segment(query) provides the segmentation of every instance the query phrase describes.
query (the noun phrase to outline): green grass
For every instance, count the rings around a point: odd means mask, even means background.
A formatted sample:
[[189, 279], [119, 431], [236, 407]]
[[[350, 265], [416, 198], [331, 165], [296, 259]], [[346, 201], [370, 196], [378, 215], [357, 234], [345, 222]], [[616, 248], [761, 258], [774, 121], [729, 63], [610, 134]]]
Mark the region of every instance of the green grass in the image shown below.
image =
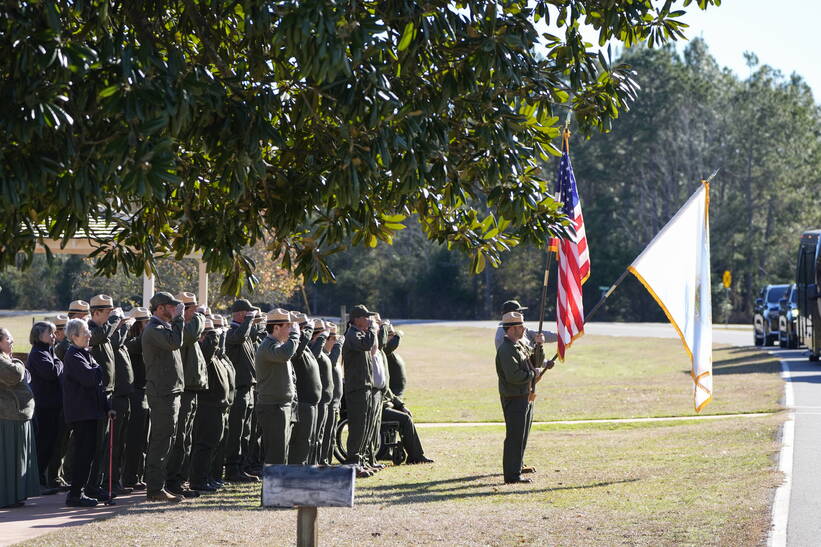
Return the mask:
[[[427, 454], [437, 460], [434, 465], [393, 467], [358, 483], [354, 509], [320, 509], [320, 542], [331, 545], [615, 545], [753, 545], [765, 542], [772, 491], [781, 478], [774, 466], [778, 428], [785, 415], [781, 412], [752, 418], [604, 424], [558, 424], [533, 427], [525, 460], [539, 469], [533, 484], [511, 486], [501, 483], [502, 426], [419, 428]], [[535, 416], [539, 420], [650, 416], [693, 415], [688, 360], [678, 340], [585, 336], [571, 349], [566, 363], [557, 365], [540, 385]], [[173, 506], [140, 504], [111, 519], [56, 531], [26, 544], [35, 545], [141, 544], [294, 545], [296, 511], [260, 509], [258, 487], [245, 485]], [[408, 365], [409, 385], [406, 398], [418, 421], [501, 421], [494, 363], [492, 329], [407, 326], [400, 351]], [[751, 348], [715, 348], [715, 400], [704, 413], [777, 412], [783, 388], [776, 360]]]
[[56, 314], [39, 314], [32, 314], [9, 316], [0, 316], [0, 327], [8, 328], [15, 340], [14, 349], [15, 352], [27, 352], [32, 348], [29, 342], [29, 338], [33, 322], [53, 317]]
[[[778, 445], [773, 437], [781, 416], [710, 421], [576, 426], [537, 426], [531, 434], [526, 460], [539, 469], [531, 485], [504, 485], [500, 474], [503, 427], [424, 429], [423, 437], [427, 453], [437, 459], [434, 465], [389, 468], [370, 479], [357, 481], [354, 509], [319, 509], [320, 542], [329, 545], [381, 544], [408, 545], [519, 545], [751, 545], [763, 542], [769, 522], [770, 489], [780, 480], [771, 462]], [[26, 545], [148, 544], [155, 545], [199, 543], [206, 545], [294, 545], [296, 511], [260, 509], [258, 486], [240, 486], [219, 494], [188, 501], [174, 507], [146, 503], [128, 509], [119, 517], [77, 528], [68, 528], [34, 540]]]
[[[539, 421], [578, 419], [696, 415], [693, 406], [689, 359], [678, 339], [642, 338], [625, 338], [589, 335], [580, 338], [568, 352], [566, 361], [557, 363], [538, 386], [539, 397], [534, 418]], [[418, 420], [439, 422], [502, 421], [498, 395], [492, 330], [485, 328], [430, 327], [422, 325], [409, 325], [402, 328], [405, 333], [399, 351], [408, 366], [408, 387], [404, 397]], [[755, 349], [716, 346], [714, 350], [714, 401], [704, 409], [703, 414], [765, 412], [778, 411], [783, 386], [778, 373], [780, 369], [777, 359]]]

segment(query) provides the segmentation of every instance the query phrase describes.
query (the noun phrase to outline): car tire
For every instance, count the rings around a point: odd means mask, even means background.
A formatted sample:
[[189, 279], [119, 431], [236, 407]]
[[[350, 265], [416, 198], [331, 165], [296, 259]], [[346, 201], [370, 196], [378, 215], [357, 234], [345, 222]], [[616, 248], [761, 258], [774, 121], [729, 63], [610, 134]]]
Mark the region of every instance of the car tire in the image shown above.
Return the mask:
[[765, 337], [764, 345], [767, 346], [774, 346], [777, 336], [769, 336], [769, 335]]
[[818, 362], [819, 360], [819, 355], [811, 353], [810, 353], [809, 357], [809, 361], [812, 362]]
[[762, 346], [764, 341], [763, 338], [759, 337], [754, 335], [754, 345], [757, 346]]

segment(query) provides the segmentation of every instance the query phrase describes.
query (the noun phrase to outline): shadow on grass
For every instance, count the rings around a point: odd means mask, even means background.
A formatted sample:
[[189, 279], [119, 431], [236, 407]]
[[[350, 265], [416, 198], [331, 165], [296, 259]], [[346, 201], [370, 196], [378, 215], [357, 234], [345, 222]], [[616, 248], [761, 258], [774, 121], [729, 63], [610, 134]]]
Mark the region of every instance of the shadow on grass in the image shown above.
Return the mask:
[[[761, 353], [756, 353], [750, 354], [748, 349], [736, 348], [736, 350], [721, 350], [716, 352], [717, 356], [724, 354], [732, 354], [737, 353], [741, 350], [748, 354], [738, 357], [720, 359], [713, 362], [713, 375], [744, 374], [766, 374], [779, 373], [781, 369], [779, 361], [770, 355]], [[684, 370], [683, 373], [689, 375], [691, 370]]]
[[[578, 485], [567, 485], [543, 488], [503, 484], [499, 474], [483, 474], [441, 480], [392, 485], [362, 486], [354, 505], [373, 505], [427, 503], [458, 499], [472, 499], [499, 496], [519, 496], [564, 491], [606, 487], [612, 485], [638, 481], [640, 479], [629, 479]], [[291, 508], [264, 508], [259, 505], [259, 489], [238, 489], [214, 495], [208, 495], [174, 505], [143, 503], [128, 508], [127, 514], [148, 514], [152, 513], [224, 510], [232, 511], [291, 511]], [[481, 479], [498, 478], [499, 482], [486, 482]]]
[[[445, 482], [459, 482], [474, 481], [476, 477], [466, 477], [447, 481], [433, 481], [429, 483], [422, 482], [409, 485], [417, 487], [419, 491], [410, 491], [402, 485], [404, 491], [392, 493], [367, 493], [360, 495], [356, 503], [360, 505], [378, 505], [391, 504], [395, 505], [437, 502], [458, 499], [471, 499], [502, 496], [519, 496], [564, 491], [606, 487], [610, 485], [635, 482], [640, 479], [628, 479], [579, 485], [570, 485], [545, 488], [538, 488], [526, 487], [496, 483], [463, 484], [440, 490], [424, 491], [432, 485], [436, 485]], [[466, 491], [472, 489], [484, 489], [481, 491]]]

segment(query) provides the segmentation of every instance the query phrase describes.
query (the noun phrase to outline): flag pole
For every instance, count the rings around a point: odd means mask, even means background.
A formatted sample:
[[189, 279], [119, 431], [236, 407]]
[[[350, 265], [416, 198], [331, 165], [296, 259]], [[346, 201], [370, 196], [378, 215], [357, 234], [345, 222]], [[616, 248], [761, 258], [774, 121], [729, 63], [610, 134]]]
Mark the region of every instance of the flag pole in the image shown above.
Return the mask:
[[[629, 270], [625, 270], [621, 275], [609, 288], [601, 297], [597, 304], [585, 315], [584, 323], [586, 324], [604, 303], [606, 299], [610, 296], [621, 282], [625, 279], [629, 272]], [[555, 361], [558, 357], [558, 351], [551, 359], [551, 361]], [[540, 376], [541, 377], [544, 373], [544, 369]]]
[[538, 332], [543, 333], [543, 325], [545, 313], [547, 289], [549, 276], [549, 270], [552, 256], [552, 252], [549, 247], [546, 253], [543, 283], [540, 300]]

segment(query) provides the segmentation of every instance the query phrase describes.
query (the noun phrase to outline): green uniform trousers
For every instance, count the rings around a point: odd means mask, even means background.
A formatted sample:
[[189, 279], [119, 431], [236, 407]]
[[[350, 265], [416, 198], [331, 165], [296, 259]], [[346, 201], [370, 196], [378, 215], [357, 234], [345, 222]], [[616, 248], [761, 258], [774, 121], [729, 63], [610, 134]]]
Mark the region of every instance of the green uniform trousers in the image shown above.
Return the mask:
[[297, 411], [298, 419], [291, 432], [290, 445], [288, 453], [288, 463], [296, 465], [304, 465], [312, 463], [308, 459], [316, 440], [315, 436], [316, 432], [317, 408], [317, 404], [297, 402]]
[[381, 444], [381, 435], [382, 409], [383, 391], [378, 389], [373, 389], [371, 395], [371, 404], [370, 427], [368, 437], [368, 443], [366, 447], [367, 461], [370, 464], [375, 464], [377, 459], [377, 454]]
[[197, 407], [197, 393], [193, 391], [184, 391], [180, 398], [180, 407], [175, 438], [169, 457], [166, 483], [175, 489], [188, 480], [190, 456], [191, 452], [193, 428]]
[[143, 480], [146, 450], [149, 428], [149, 412], [147, 400], [144, 389], [137, 389], [130, 395], [131, 409], [126, 435], [126, 447], [123, 474], [123, 482], [125, 486], [132, 486]]
[[223, 437], [227, 405], [216, 403], [206, 403], [199, 401], [194, 421], [193, 442], [191, 451], [190, 482], [192, 486], [204, 486], [209, 481], [217, 448]]
[[339, 408], [329, 402], [326, 418], [323, 437], [321, 441], [320, 458], [320, 464], [329, 465], [332, 463], [336, 431], [339, 415]]
[[292, 432], [292, 405], [288, 403], [283, 405], [265, 404], [259, 404], [256, 408], [257, 421], [260, 425], [261, 429], [263, 457], [263, 463], [267, 465], [288, 463], [289, 457], [289, 451]]
[[145, 468], [145, 479], [148, 492], [155, 492], [164, 488], [167, 477], [168, 462], [173, 443], [176, 435], [177, 423], [180, 410], [180, 393], [163, 396], [148, 395], [148, 403], [150, 410], [150, 431]]
[[248, 451], [251, 433], [251, 417], [253, 410], [253, 403], [252, 386], [237, 386], [236, 395], [229, 416], [229, 430], [225, 448], [226, 452], [226, 465], [229, 474], [234, 474], [244, 470], [247, 464], [246, 459]]
[[227, 440], [229, 433], [229, 419], [231, 410], [230, 406], [223, 411], [222, 430], [222, 435], [220, 441], [215, 449], [212, 466], [210, 473], [210, 478], [221, 481], [224, 475]]
[[[116, 411], [116, 417], [113, 422], [112, 430], [109, 433], [113, 435], [112, 444], [113, 448], [112, 465], [112, 487], [122, 486], [122, 480], [123, 464], [125, 457], [125, 448], [128, 423], [130, 419], [130, 400], [128, 395], [122, 396], [113, 396], [111, 399], [112, 409]], [[103, 470], [103, 479], [102, 486], [104, 490], [108, 490], [109, 456], [107, 449]]]
[[504, 441], [503, 460], [504, 481], [514, 481], [520, 477], [523, 464], [523, 458], [532, 421], [533, 403], [525, 396], [513, 398], [502, 398], [501, 402], [504, 415], [506, 430], [506, 436]]
[[322, 448], [325, 435], [327, 418], [330, 406], [329, 403], [317, 403], [317, 415], [316, 426], [315, 443], [312, 452], [309, 457], [310, 463], [315, 465], [320, 463], [322, 456]]
[[371, 415], [370, 404], [372, 400], [371, 391], [369, 387], [361, 390], [345, 393], [345, 399], [346, 403], [348, 424], [347, 451], [347, 464], [360, 465], [364, 463], [364, 458], [365, 448]]

